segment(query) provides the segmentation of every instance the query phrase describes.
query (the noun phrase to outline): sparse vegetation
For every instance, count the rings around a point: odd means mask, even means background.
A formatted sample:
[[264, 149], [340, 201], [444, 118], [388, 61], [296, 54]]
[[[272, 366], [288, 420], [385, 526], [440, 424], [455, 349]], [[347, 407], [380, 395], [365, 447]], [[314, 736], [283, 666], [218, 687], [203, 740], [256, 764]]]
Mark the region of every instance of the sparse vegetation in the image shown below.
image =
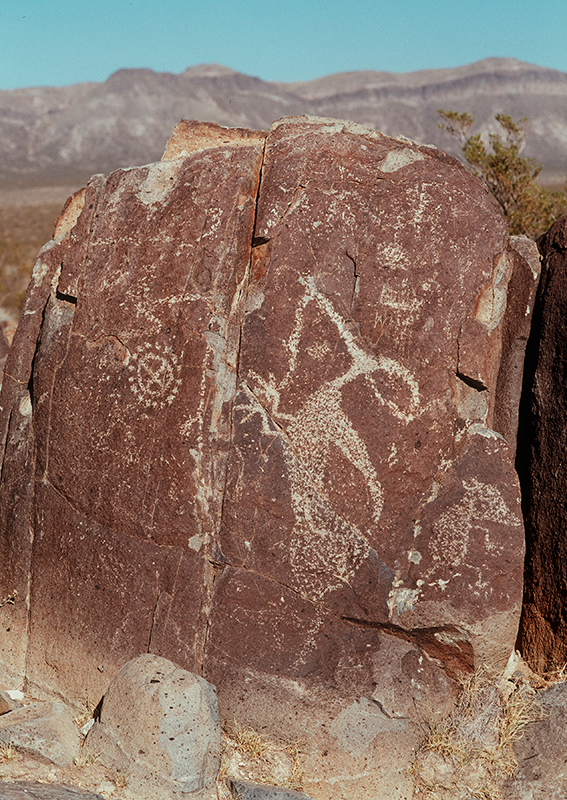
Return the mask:
[[6, 605], [14, 605], [18, 594], [17, 590], [14, 590], [10, 595], [0, 600], [0, 608]]
[[244, 755], [251, 759], [263, 759], [274, 750], [274, 744], [268, 739], [252, 729], [242, 726], [235, 722], [230, 730], [229, 734], [240, 754]]
[[219, 787], [227, 775], [266, 784], [275, 785], [297, 791], [303, 788], [304, 773], [301, 764], [301, 758], [305, 750], [305, 743], [300, 741], [287, 742], [277, 741], [235, 722], [234, 724], [224, 731], [224, 743], [219, 776]]
[[82, 710], [74, 718], [74, 723], [81, 729], [93, 716], [95, 706], [88, 697], [84, 700]]
[[544, 673], [543, 677], [546, 682], [550, 684], [558, 683], [562, 683], [567, 681], [567, 663], [564, 663], [560, 666], [556, 666], [556, 668]]
[[517, 766], [512, 746], [513, 742], [520, 738], [528, 724], [542, 718], [542, 710], [536, 699], [535, 691], [524, 680], [517, 683], [488, 668], [480, 668], [465, 682], [457, 705], [449, 715], [440, 719], [433, 715], [429, 721], [426, 740], [416, 760], [414, 767], [422, 798], [436, 798], [440, 800], [457, 800], [470, 797], [500, 800], [499, 785]]
[[0, 763], [12, 760], [16, 755], [17, 751], [11, 742], [2, 742], [0, 745]]
[[78, 756], [76, 756], [74, 760], [74, 764], [79, 767], [84, 767], [89, 766], [93, 764], [97, 761], [98, 755], [89, 753], [89, 754], [84, 753], [82, 749]]
[[521, 156], [529, 129], [528, 118], [523, 118], [515, 122], [506, 114], [497, 114], [495, 118], [501, 129], [501, 133], [490, 134], [488, 150], [479, 132], [468, 137], [469, 130], [474, 123], [474, 117], [468, 112], [438, 110], [443, 122], [438, 125], [459, 141], [465, 159], [472, 174], [483, 180], [506, 217], [512, 234], [523, 234], [535, 238], [545, 232], [557, 218], [567, 211], [567, 183], [564, 191], [552, 190], [535, 183], [543, 167], [534, 160]]
[[115, 786], [119, 789], [121, 788], [125, 788], [128, 784], [128, 780], [126, 775], [122, 773], [116, 775], [114, 782]]

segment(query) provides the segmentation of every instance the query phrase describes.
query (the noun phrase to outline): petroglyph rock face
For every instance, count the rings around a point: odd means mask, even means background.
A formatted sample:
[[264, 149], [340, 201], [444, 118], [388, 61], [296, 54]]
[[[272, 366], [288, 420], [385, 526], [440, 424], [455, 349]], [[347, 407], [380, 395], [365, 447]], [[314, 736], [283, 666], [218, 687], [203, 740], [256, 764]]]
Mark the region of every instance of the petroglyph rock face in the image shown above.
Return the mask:
[[455, 164], [424, 148], [393, 148], [391, 140], [341, 132], [339, 126], [282, 121], [267, 140], [255, 232], [256, 241], [240, 356], [239, 384], [234, 404], [234, 443], [229, 460], [220, 549], [230, 564], [219, 579], [225, 603], [234, 603], [252, 573], [273, 584], [274, 602], [257, 615], [245, 615], [257, 659], [262, 648], [273, 657], [273, 630], [290, 610], [289, 602], [277, 602], [281, 582], [315, 610], [306, 620], [300, 648], [289, 655], [289, 675], [306, 669], [331, 620], [348, 620], [351, 625], [402, 628], [420, 640], [422, 630], [456, 659], [501, 659], [514, 640], [521, 589], [522, 526], [508, 445], [491, 427], [507, 286], [512, 267], [503, 223], [494, 213], [482, 188]]
[[[513, 337], [520, 322], [507, 308], [507, 287], [519, 256], [507, 250], [507, 228], [483, 189], [455, 160], [431, 147], [388, 138], [353, 123], [304, 117], [279, 120], [268, 135], [188, 122], [179, 125], [161, 163], [96, 177], [75, 202], [83, 206], [40, 255], [8, 364], [1, 402], [7, 436], [0, 499], [5, 550], [23, 600], [31, 574], [31, 609], [15, 604], [9, 661], [14, 672], [26, 670], [30, 681], [59, 690], [96, 693], [126, 659], [150, 651], [202, 674], [217, 686], [221, 713], [292, 735], [302, 732], [350, 753], [354, 774], [367, 774], [370, 752], [384, 732], [403, 765], [420, 733], [414, 721], [417, 706], [451, 701], [454, 674], [481, 661], [505, 661], [514, 643], [522, 594], [523, 534], [513, 456], [503, 435], [493, 430], [497, 382], [510, 387], [500, 370], [503, 328]], [[392, 755], [397, 791], [405, 791]], [[355, 722], [363, 733], [355, 740], [348, 734]], [[363, 778], [354, 794], [366, 798]]]

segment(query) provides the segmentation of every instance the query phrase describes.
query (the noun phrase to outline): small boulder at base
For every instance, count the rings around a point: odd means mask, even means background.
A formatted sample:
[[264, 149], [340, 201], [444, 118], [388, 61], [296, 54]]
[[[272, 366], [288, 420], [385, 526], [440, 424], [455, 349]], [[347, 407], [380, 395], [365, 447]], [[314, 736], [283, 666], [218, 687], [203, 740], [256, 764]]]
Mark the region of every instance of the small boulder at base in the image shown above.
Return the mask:
[[95, 754], [104, 765], [127, 775], [129, 786], [137, 791], [138, 800], [157, 797], [164, 800], [181, 796], [204, 800], [216, 800], [216, 780], [220, 764], [221, 734], [215, 688], [203, 679], [158, 656], [147, 654], [129, 661], [115, 677], [104, 696], [99, 709], [100, 713], [85, 742], [85, 752]]
[[70, 765], [79, 753], [81, 739], [78, 729], [74, 722], [71, 710], [61, 702], [38, 702], [9, 712], [0, 716], [0, 743], [10, 743], [16, 748], [48, 760], [59, 766]]

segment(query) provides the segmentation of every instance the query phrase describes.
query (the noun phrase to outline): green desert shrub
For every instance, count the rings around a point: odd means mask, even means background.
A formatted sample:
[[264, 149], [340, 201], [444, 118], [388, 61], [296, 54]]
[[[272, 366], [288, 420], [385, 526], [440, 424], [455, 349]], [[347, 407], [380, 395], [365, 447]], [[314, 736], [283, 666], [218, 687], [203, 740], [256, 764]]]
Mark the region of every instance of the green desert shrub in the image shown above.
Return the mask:
[[535, 182], [543, 167], [533, 159], [521, 156], [528, 131], [528, 118], [523, 118], [515, 122], [506, 114], [497, 114], [495, 118], [501, 132], [490, 134], [488, 148], [479, 133], [468, 136], [469, 130], [474, 123], [474, 117], [468, 112], [438, 110], [443, 122], [438, 125], [459, 141], [463, 155], [471, 173], [485, 182], [493, 197], [507, 218], [511, 234], [524, 234], [532, 238], [536, 238], [550, 228], [553, 222], [567, 210], [567, 190], [551, 190]]

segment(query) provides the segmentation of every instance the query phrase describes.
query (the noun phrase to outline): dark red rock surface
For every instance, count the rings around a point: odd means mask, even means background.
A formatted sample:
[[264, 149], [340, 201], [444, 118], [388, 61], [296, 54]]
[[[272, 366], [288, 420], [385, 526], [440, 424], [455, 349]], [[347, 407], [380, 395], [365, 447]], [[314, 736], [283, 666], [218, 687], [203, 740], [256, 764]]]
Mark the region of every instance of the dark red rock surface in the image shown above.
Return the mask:
[[502, 350], [498, 375], [492, 427], [504, 437], [511, 447], [515, 446], [518, 430], [519, 398], [522, 392], [526, 346], [530, 335], [532, 317], [541, 268], [541, 259], [536, 243], [525, 236], [512, 236], [510, 242], [508, 251], [513, 264], [512, 272], [508, 286], [505, 312], [502, 327]]
[[525, 596], [519, 642], [524, 656], [538, 672], [560, 670], [567, 660], [567, 621], [565, 617], [565, 599], [567, 592], [567, 517], [566, 513], [567, 481], [566, 437], [567, 401], [564, 382], [567, 371], [567, 342], [565, 334], [565, 322], [567, 318], [567, 215], [558, 221], [537, 241], [542, 257], [541, 278], [534, 315], [533, 331], [526, 355], [526, 390], [521, 411], [518, 454], [518, 469], [522, 479], [525, 509], [527, 550], [526, 559]]
[[[15, 620], [2, 659], [32, 683], [75, 696], [96, 695], [128, 658], [151, 651], [205, 676], [218, 687], [221, 714], [292, 735], [307, 731], [347, 750], [363, 775], [375, 737], [416, 739], [416, 706], [451, 703], [457, 674], [483, 661], [506, 662], [515, 641], [521, 600], [524, 540], [513, 454], [505, 439], [514, 422], [501, 434], [491, 429], [499, 418], [497, 381], [514, 403], [520, 382], [503, 374], [501, 353], [523, 348], [526, 312], [506, 305], [507, 285], [517, 272], [517, 254], [508, 248], [507, 227], [483, 188], [458, 162], [438, 150], [334, 120], [292, 118], [275, 123], [269, 135], [186, 122], [179, 125], [161, 163], [96, 177], [67, 207], [57, 238], [40, 257], [6, 369], [0, 415], [6, 442], [0, 497], [2, 558], [13, 565], [13, 581], [0, 577], [4, 590], [18, 589], [20, 602], [0, 610], [2, 623]], [[363, 780], [354, 793], [366, 798]]]

